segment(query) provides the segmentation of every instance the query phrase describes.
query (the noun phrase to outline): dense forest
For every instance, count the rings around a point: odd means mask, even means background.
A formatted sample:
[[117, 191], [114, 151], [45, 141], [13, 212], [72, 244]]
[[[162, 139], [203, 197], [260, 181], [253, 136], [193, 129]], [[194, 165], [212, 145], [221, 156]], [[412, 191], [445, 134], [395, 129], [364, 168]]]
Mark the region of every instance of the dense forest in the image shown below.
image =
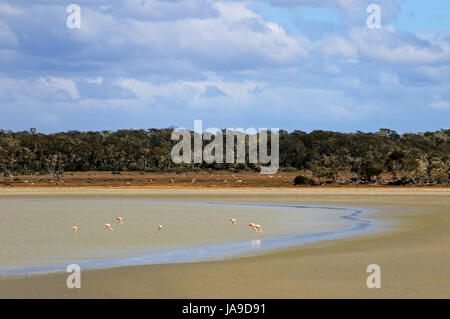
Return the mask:
[[[424, 185], [437, 184], [448, 185], [450, 181], [450, 130], [414, 134], [410, 133], [400, 134], [390, 129], [382, 129], [374, 133], [343, 133], [317, 130], [310, 133], [299, 131], [288, 132], [280, 131], [279, 141], [280, 163], [280, 171], [299, 171], [299, 175], [295, 180], [295, 184], [355, 184], [378, 183], [396, 185]], [[108, 171], [177, 172], [209, 170], [227, 170], [235, 172], [246, 170], [254, 170], [259, 172], [259, 164], [174, 164], [170, 157], [171, 150], [176, 141], [171, 140], [172, 129], [127, 130], [92, 132], [71, 131], [52, 134], [41, 134], [32, 129], [28, 131], [16, 132], [0, 130], [0, 169], [4, 178], [19, 175], [52, 174], [59, 180], [64, 178], [64, 172], [85, 171]]]

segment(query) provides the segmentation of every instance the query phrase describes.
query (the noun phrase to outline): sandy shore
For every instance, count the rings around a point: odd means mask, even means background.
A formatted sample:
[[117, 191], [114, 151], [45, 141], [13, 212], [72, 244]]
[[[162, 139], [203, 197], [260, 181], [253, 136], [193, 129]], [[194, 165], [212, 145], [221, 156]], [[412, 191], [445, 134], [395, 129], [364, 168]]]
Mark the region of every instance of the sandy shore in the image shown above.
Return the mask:
[[[67, 274], [60, 273], [0, 280], [0, 298], [7, 298], [450, 298], [450, 189], [420, 188], [359, 188], [267, 189], [156, 190], [142, 189], [32, 189], [0, 189], [0, 199], [90, 199], [174, 199], [320, 203], [356, 206], [377, 210], [371, 218], [391, 220], [397, 225], [385, 233], [327, 242], [258, 256], [241, 258], [223, 261], [181, 264], [123, 267], [108, 269], [83, 271], [82, 276], [82, 288], [69, 290], [65, 285]], [[382, 289], [368, 289], [366, 285], [366, 266], [373, 263], [380, 264], [382, 273]]]

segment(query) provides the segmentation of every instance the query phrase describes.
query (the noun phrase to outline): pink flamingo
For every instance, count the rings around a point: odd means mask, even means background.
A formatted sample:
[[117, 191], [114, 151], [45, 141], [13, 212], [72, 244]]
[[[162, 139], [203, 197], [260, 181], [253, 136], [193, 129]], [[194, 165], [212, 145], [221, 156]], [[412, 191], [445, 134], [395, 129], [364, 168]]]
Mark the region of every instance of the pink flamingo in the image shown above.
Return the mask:
[[255, 223], [254, 228], [256, 231], [257, 232], [262, 232], [262, 227], [260, 225], [256, 224]]
[[76, 235], [78, 230], [78, 227], [76, 226], [74, 226], [72, 227], [73, 235]]
[[121, 225], [123, 222], [123, 217], [116, 217], [116, 219]]
[[236, 224], [236, 219], [234, 218], [230, 218], [231, 225], [232, 223], [233, 225]]
[[262, 227], [260, 225], [252, 223], [249, 223], [248, 226], [249, 226], [254, 230], [257, 232], [262, 232]]
[[163, 226], [161, 225], [157, 225], [157, 230], [158, 228], [157, 232], [160, 232], [162, 230]]
[[104, 224], [105, 230], [108, 230], [113, 231], [113, 229], [111, 225], [107, 223]]

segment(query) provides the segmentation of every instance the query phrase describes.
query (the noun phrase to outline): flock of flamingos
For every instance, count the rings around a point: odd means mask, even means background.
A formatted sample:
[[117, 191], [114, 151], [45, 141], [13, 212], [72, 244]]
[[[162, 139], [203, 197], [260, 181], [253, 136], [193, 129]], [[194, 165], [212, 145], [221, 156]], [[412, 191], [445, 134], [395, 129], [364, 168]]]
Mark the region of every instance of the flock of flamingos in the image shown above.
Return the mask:
[[[256, 232], [262, 232], [262, 228], [260, 224], [249, 223], [248, 225], [250, 228]], [[106, 231], [112, 231], [114, 230], [111, 224], [105, 222], [104, 227]], [[78, 226], [73, 226], [72, 229], [73, 235], [77, 235], [78, 231]], [[234, 225], [238, 222], [235, 218], [234, 218], [230, 218], [229, 220], [233, 226]], [[123, 224], [123, 217], [116, 217], [116, 219], [119, 224]], [[155, 232], [159, 232], [162, 230], [163, 226], [161, 225], [157, 225], [157, 231]]]

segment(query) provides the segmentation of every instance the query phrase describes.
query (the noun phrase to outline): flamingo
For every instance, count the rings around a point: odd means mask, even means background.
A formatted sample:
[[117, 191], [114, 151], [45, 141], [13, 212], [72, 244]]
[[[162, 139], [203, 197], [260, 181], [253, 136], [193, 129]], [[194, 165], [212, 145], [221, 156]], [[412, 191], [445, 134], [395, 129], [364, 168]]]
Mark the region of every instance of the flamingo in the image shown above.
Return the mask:
[[116, 217], [116, 219], [121, 225], [123, 222], [123, 217]]
[[257, 233], [258, 232], [262, 232], [262, 229], [260, 225], [256, 224], [253, 226]]
[[73, 235], [76, 235], [78, 230], [78, 227], [76, 226], [74, 226], [72, 227]]
[[113, 229], [111, 225], [107, 223], [104, 224], [105, 230], [108, 230], [113, 231]]
[[163, 226], [161, 225], [157, 225], [158, 231], [156, 232], [160, 232], [162, 230]]
[[249, 223], [248, 226], [249, 226], [254, 230], [257, 232], [262, 232], [262, 228], [261, 225], [256, 224], [252, 223]]
[[233, 225], [236, 224], [236, 219], [234, 218], [230, 218], [231, 225], [232, 223]]

